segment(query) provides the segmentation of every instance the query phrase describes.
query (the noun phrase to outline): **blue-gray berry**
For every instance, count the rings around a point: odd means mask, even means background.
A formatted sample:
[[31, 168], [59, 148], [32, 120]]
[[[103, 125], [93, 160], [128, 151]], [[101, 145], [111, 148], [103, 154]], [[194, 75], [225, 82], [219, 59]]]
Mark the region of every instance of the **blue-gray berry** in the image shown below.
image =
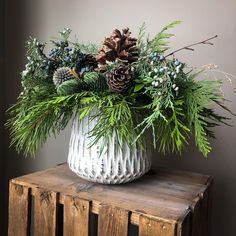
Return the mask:
[[180, 63], [178, 59], [176, 59], [174, 63], [177, 67]]

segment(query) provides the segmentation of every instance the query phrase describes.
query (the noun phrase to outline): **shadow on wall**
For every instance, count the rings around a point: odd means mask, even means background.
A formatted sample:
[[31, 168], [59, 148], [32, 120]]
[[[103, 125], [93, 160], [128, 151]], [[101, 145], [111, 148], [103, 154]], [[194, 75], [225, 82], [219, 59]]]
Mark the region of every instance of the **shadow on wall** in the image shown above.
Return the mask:
[[[43, 158], [24, 158], [21, 154], [17, 154], [14, 148], [9, 148], [10, 143], [9, 130], [5, 130], [2, 124], [4, 124], [7, 118], [5, 114], [5, 110], [15, 103], [20, 92], [21, 88], [20, 72], [24, 69], [25, 63], [25, 51], [26, 53], [25, 43], [29, 36], [40, 38], [40, 31], [44, 26], [40, 24], [40, 20], [43, 16], [44, 6], [41, 1], [24, 0], [20, 1], [11, 0], [9, 1], [6, 0], [1, 2], [5, 8], [1, 8], [4, 13], [4, 46], [5, 50], [4, 65], [4, 75], [0, 87], [4, 92], [4, 101], [3, 108], [1, 111], [1, 116], [3, 116], [0, 133], [4, 132], [5, 137], [1, 136], [1, 154], [4, 153], [0, 163], [1, 167], [1, 173], [4, 177], [4, 181], [1, 183], [1, 191], [0, 193], [3, 206], [1, 206], [1, 211], [0, 224], [2, 224], [0, 235], [7, 235], [7, 219], [8, 211], [7, 213], [8, 199], [8, 183], [10, 179], [19, 176], [42, 169], [63, 161], [57, 160], [51, 160], [49, 155], [54, 154], [52, 149], [50, 153], [45, 153], [41, 150]], [[66, 142], [59, 139], [65, 139], [65, 131], [58, 137], [57, 141]], [[50, 138], [49, 143], [53, 149], [55, 144], [54, 140]], [[38, 11], [32, 13], [32, 7]], [[60, 148], [64, 148], [64, 153], [68, 151], [63, 147]], [[67, 134], [69, 138], [69, 133]]]
[[[4, 70], [3, 72], [4, 66], [4, 16], [4, 2], [0, 0], [0, 76], [1, 80], [0, 89], [0, 154], [1, 152], [0, 161], [0, 209], [3, 209], [4, 205], [4, 197], [3, 195], [5, 188], [3, 187], [5, 183], [5, 179], [4, 172], [5, 163], [4, 156], [5, 158], [4, 151], [4, 112], [5, 108], [4, 89], [4, 81], [3, 83], [4, 75]], [[0, 218], [0, 228], [3, 228], [3, 222], [4, 216], [1, 211]]]
[[[26, 8], [25, 7], [24, 1], [5, 1], [5, 78], [5, 105], [6, 109], [16, 102], [17, 97], [20, 91], [20, 77], [19, 73], [22, 69], [24, 64], [25, 42], [26, 38], [25, 33], [26, 22], [25, 15]], [[18, 155], [13, 148], [9, 148], [10, 141], [9, 136], [9, 130], [5, 130], [6, 136], [4, 145], [5, 149], [5, 156], [6, 162], [5, 175], [8, 179], [14, 176], [23, 174], [23, 171], [21, 169], [21, 159]]]
[[[4, 33], [0, 35], [4, 38], [4, 60], [4, 67], [3, 76], [1, 76], [1, 84], [0, 86], [3, 91], [1, 91], [1, 100], [3, 97], [4, 104], [1, 104], [1, 122], [5, 124], [6, 118], [5, 111], [11, 104], [15, 103], [20, 90], [20, 79], [19, 72], [23, 70], [25, 49], [24, 45], [28, 35], [26, 31], [28, 19], [26, 17], [27, 5], [27, 1], [12, 1], [14, 0], [6, 1], [1, 1], [1, 14], [5, 19], [1, 19], [4, 23]], [[26, 166], [24, 166], [24, 160], [22, 163], [22, 158], [15, 152], [13, 148], [8, 148], [10, 143], [9, 136], [9, 131], [4, 129], [3, 125], [1, 123], [1, 154], [4, 153], [1, 157], [1, 173], [4, 177], [4, 181], [1, 185], [1, 191], [0, 193], [3, 200], [1, 210], [1, 235], [7, 235], [7, 217], [8, 195], [8, 181], [12, 178], [26, 173]], [[34, 2], [37, 4], [38, 0]]]

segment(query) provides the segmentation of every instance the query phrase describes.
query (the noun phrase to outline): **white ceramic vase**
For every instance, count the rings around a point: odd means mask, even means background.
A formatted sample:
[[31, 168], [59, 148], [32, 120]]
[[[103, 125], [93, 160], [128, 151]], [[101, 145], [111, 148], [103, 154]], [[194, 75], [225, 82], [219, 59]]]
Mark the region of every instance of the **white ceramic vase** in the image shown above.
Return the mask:
[[[151, 164], [151, 156], [147, 150], [147, 146], [141, 147], [135, 143], [132, 147], [121, 141], [120, 147], [116, 142], [114, 136], [109, 142], [106, 147], [102, 147], [103, 143], [101, 139], [97, 144], [90, 147], [88, 146], [92, 141], [88, 134], [96, 124], [97, 120], [96, 118], [91, 119], [91, 113], [90, 116], [85, 117], [83, 120], [79, 121], [78, 117], [75, 117], [73, 121], [71, 136], [69, 145], [68, 164], [71, 170], [82, 178], [94, 182], [105, 184], [118, 184], [130, 182], [140, 177], [150, 170]], [[101, 148], [103, 148], [102, 154], [100, 152]]]

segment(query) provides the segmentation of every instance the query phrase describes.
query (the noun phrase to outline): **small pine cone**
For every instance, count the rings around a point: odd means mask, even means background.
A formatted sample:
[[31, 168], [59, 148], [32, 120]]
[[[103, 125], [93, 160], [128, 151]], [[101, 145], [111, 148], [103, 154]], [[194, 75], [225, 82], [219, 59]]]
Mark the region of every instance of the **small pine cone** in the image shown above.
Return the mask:
[[79, 76], [83, 74], [85, 72], [91, 71], [96, 68], [97, 68], [98, 63], [97, 63], [96, 59], [93, 55], [89, 54], [82, 54], [82, 52], [79, 56], [79, 58], [76, 64], [75, 71]]
[[133, 76], [133, 74], [130, 67], [128, 66], [120, 65], [109, 72], [107, 73], [106, 74], [107, 83], [109, 87], [110, 91], [118, 93], [122, 93], [126, 92], [131, 85]]
[[126, 28], [122, 30], [122, 34], [118, 29], [115, 29], [110, 37], [106, 38], [105, 39], [97, 57], [98, 65], [98, 66], [101, 70], [105, 70], [107, 62], [107, 61], [112, 62], [118, 60], [121, 62], [126, 63], [131, 63], [137, 60], [138, 60], [139, 50], [136, 44], [137, 44], [137, 39], [135, 38], [130, 37], [131, 33], [128, 28]]
[[53, 81], [55, 86], [57, 87], [65, 81], [73, 79], [75, 77], [72, 70], [68, 67], [63, 67], [59, 68], [54, 72], [53, 77]]

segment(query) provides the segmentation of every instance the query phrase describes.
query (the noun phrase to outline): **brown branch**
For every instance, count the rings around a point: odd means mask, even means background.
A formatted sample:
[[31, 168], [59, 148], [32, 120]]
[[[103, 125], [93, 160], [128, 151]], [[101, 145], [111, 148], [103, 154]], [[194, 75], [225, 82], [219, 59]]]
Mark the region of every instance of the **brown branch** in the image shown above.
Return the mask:
[[216, 35], [214, 36], [209, 38], [205, 40], [192, 44], [189, 45], [176, 50], [165, 56], [165, 58], [169, 56], [173, 55], [178, 52], [182, 50], [189, 50], [193, 51], [195, 50], [191, 47], [198, 45], [203, 44], [213, 45], [213, 43], [209, 41], [211, 40], [218, 37], [218, 35]]

